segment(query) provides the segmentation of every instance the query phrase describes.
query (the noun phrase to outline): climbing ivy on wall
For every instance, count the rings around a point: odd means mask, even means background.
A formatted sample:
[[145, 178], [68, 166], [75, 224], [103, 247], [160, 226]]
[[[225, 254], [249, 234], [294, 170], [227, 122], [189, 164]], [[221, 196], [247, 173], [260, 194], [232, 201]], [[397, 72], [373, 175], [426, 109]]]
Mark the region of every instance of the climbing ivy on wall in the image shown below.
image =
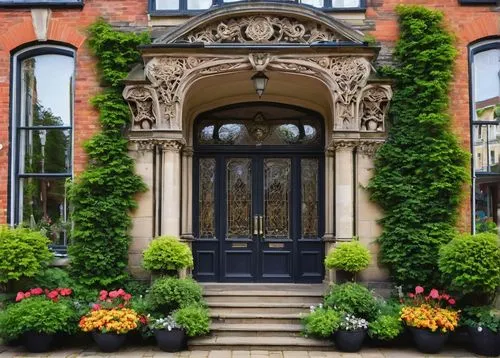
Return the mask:
[[134, 195], [146, 188], [140, 177], [135, 174], [133, 161], [127, 154], [127, 141], [124, 137], [130, 118], [128, 106], [122, 97], [122, 81], [130, 71], [131, 65], [140, 61], [140, 55], [136, 46], [150, 42], [148, 33], [137, 34], [130, 32], [119, 32], [100, 19], [89, 28], [88, 45], [97, 59], [103, 91], [94, 97], [91, 102], [99, 112], [101, 131], [92, 137], [84, 146], [88, 157], [87, 168], [69, 186], [69, 199], [73, 210], [72, 219], [74, 226], [72, 233], [72, 243], [69, 248], [71, 263], [70, 270], [79, 281], [90, 286], [108, 286], [118, 283], [126, 277], [130, 236], [128, 232], [131, 224], [129, 213], [136, 205]]
[[458, 208], [461, 201], [464, 184], [467, 179], [467, 167], [468, 155], [460, 146], [450, 127], [451, 120], [448, 111], [448, 89], [453, 73], [454, 59], [456, 55], [452, 36], [444, 27], [442, 13], [419, 6], [399, 6], [396, 11], [399, 16], [400, 38], [396, 45], [394, 55], [398, 66], [381, 69], [383, 73], [395, 79], [395, 89], [390, 112], [391, 126], [387, 142], [378, 151], [375, 162], [375, 174], [369, 185], [372, 198], [385, 210], [385, 216], [381, 221], [383, 232], [380, 238], [380, 261], [389, 267], [392, 278], [396, 283], [408, 287], [418, 284], [429, 285], [440, 285], [437, 262], [439, 246], [450, 241], [454, 234]]

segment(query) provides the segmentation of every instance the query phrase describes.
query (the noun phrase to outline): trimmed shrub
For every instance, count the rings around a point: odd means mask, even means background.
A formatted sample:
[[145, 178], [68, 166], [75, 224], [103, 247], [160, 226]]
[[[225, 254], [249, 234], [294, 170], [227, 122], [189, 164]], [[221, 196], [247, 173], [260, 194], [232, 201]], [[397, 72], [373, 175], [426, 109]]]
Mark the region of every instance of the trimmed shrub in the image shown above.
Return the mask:
[[310, 336], [320, 338], [331, 338], [332, 334], [339, 328], [342, 317], [341, 313], [340, 313], [330, 308], [319, 307], [314, 309], [311, 313], [302, 319], [303, 328], [303, 332], [305, 336]]
[[188, 245], [182, 242], [180, 242], [178, 238], [171, 236], [165, 236], [154, 239], [143, 253], [143, 265], [145, 269], [155, 273], [165, 273], [176, 270], [193, 267], [193, 260], [192, 253]]
[[335, 248], [330, 251], [325, 259], [325, 266], [330, 269], [342, 270], [355, 273], [363, 270], [368, 267], [371, 259], [371, 256], [367, 248], [357, 241], [347, 242], [341, 243]]
[[158, 311], [166, 315], [177, 309], [202, 302], [202, 288], [197, 282], [191, 279], [181, 279], [170, 277], [165, 277], [156, 280], [151, 287], [148, 297], [148, 302], [154, 311]]
[[500, 285], [500, 248], [498, 235], [487, 233], [474, 235], [466, 234], [458, 236], [449, 243], [441, 248], [439, 254], [439, 268], [446, 283], [452, 290], [465, 295], [478, 295], [482, 294], [491, 297], [495, 295], [497, 289]]
[[359, 318], [363, 318], [369, 321], [375, 319], [377, 316], [379, 308], [379, 304], [367, 288], [357, 283], [347, 283], [339, 285], [333, 285], [329, 293], [324, 297], [324, 306], [330, 308], [352, 314]]
[[184, 307], [177, 310], [172, 314], [176, 323], [185, 330], [187, 336], [192, 337], [204, 335], [209, 333], [210, 329], [210, 321], [209, 314], [208, 310], [204, 307], [199, 305], [191, 305]]
[[6, 283], [11, 280], [18, 280], [25, 277], [32, 277], [39, 273], [49, 262], [53, 258], [53, 254], [48, 250], [49, 239], [37, 231], [33, 231], [26, 228], [11, 228], [7, 226], [0, 226], [0, 283]]
[[375, 320], [369, 323], [368, 334], [371, 338], [376, 338], [382, 340], [390, 340], [395, 338], [403, 332], [404, 328], [402, 323], [400, 319], [399, 313], [395, 315], [381, 315]]

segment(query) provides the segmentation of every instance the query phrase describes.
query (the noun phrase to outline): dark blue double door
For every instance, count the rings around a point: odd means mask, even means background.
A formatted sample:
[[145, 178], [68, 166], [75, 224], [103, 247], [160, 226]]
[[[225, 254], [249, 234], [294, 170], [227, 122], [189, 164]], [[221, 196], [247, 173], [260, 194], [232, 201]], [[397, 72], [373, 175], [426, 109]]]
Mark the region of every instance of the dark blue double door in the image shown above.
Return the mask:
[[194, 277], [200, 281], [237, 282], [321, 282], [324, 274], [323, 268], [324, 246], [321, 237], [323, 233], [323, 204], [322, 181], [323, 173], [321, 156], [290, 154], [230, 154], [218, 153], [211, 156], [198, 156], [195, 161], [195, 213], [194, 217], [195, 239], [193, 246], [195, 261]]

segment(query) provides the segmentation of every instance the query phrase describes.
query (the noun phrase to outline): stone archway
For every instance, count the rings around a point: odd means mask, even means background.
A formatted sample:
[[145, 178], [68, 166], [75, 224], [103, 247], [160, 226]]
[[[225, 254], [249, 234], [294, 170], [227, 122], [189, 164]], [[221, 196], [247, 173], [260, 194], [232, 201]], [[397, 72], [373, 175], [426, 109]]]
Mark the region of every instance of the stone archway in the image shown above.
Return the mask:
[[296, 4], [246, 3], [229, 5], [200, 15], [174, 31], [159, 38], [150, 46], [144, 46], [142, 50], [145, 67], [132, 71], [123, 94], [130, 106], [132, 117], [130, 136], [131, 155], [135, 158], [140, 172], [152, 190], [140, 202], [139, 215], [135, 215], [133, 235], [139, 248], [154, 236], [165, 234], [181, 236], [187, 240], [192, 240], [192, 148], [186, 145], [183, 129], [186, 118], [184, 111], [188, 91], [202, 78], [217, 74], [247, 71], [260, 71], [298, 74], [316, 79], [324, 84], [331, 99], [331, 122], [325, 162], [326, 226], [325, 241], [328, 247], [336, 240], [349, 240], [359, 229], [360, 205], [364, 207], [369, 204], [358, 202], [367, 198], [357, 194], [356, 182], [366, 182], [355, 177], [359, 172], [366, 176], [366, 169], [372, 165], [371, 156], [385, 137], [385, 118], [392, 93], [389, 85], [375, 79], [371, 64], [378, 49], [364, 45], [361, 33], [318, 11]]

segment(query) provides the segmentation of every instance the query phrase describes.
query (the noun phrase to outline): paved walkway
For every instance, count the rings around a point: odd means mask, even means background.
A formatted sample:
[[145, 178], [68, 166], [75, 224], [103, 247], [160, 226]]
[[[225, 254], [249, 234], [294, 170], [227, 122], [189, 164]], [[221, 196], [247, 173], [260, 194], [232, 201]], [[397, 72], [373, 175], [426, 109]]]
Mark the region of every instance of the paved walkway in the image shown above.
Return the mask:
[[[94, 349], [67, 349], [57, 350], [43, 354], [34, 354], [26, 353], [21, 347], [4, 347], [0, 346], [0, 357], [46, 357], [50, 358], [105, 357], [114, 357], [169, 358], [336, 358], [340, 357], [361, 358], [397, 358], [426, 357], [426, 355], [418, 352], [414, 349], [386, 349], [364, 348], [358, 353], [350, 353], [311, 351], [266, 351], [256, 350], [248, 351], [240, 350], [226, 351], [222, 350], [218, 351], [187, 351], [176, 353], [169, 353], [163, 352], [154, 347], [135, 347], [125, 348], [116, 353], [111, 354], [98, 352]], [[480, 357], [462, 349], [450, 348], [443, 350], [442, 354], [430, 355], [427, 357], [451, 358]]]

